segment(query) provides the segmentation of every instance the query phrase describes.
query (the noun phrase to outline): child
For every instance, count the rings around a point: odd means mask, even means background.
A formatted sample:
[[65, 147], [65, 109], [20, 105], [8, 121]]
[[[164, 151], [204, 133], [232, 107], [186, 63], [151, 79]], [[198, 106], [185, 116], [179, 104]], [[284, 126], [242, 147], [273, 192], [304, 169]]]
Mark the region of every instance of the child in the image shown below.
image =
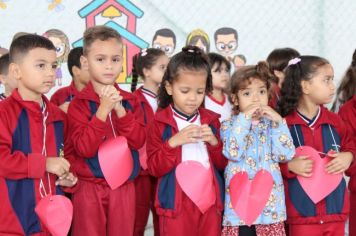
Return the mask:
[[[221, 124], [221, 137], [223, 141], [223, 153], [229, 161], [225, 173], [226, 188], [225, 195], [225, 205], [222, 235], [226, 236], [235, 235], [267, 235], [275, 235], [273, 236], [285, 235], [284, 224], [283, 222], [286, 218], [285, 199], [283, 189], [283, 183], [281, 173], [279, 167], [279, 163], [289, 161], [293, 156], [295, 151], [289, 131], [285, 121], [278, 113], [268, 106], [268, 93], [270, 85], [269, 81], [272, 76], [266, 63], [261, 61], [255, 66], [247, 66], [238, 70], [232, 77], [231, 81], [230, 96], [231, 100], [234, 105], [234, 116]], [[245, 170], [250, 178], [254, 178], [261, 169], [269, 173], [273, 179], [273, 187], [263, 210], [254, 222], [252, 226], [248, 227], [244, 221], [234, 209], [232, 204], [230, 183], [232, 178], [238, 173]]]
[[[142, 147], [145, 141], [145, 131], [142, 113], [138, 103], [133, 95], [120, 89], [115, 82], [122, 69], [123, 55], [123, 46], [121, 37], [114, 29], [104, 26], [95, 26], [87, 29], [84, 34], [84, 55], [81, 59], [81, 66], [90, 72], [90, 82], [70, 103], [68, 111], [68, 119], [70, 130], [71, 145], [75, 159], [72, 163], [81, 182], [80, 188], [72, 197], [74, 209], [72, 232], [74, 236], [79, 235], [133, 235], [135, 215], [135, 188], [132, 180], [138, 175], [139, 169], [138, 149]], [[98, 150], [103, 141], [122, 135], [126, 138], [134, 160], [134, 166], [130, 179], [117, 188], [112, 190], [105, 179], [98, 160]]]
[[268, 55], [267, 60], [268, 63], [271, 71], [274, 75], [274, 77], [272, 77], [271, 83], [272, 91], [271, 98], [269, 102], [269, 105], [274, 108], [276, 108], [280, 97], [280, 88], [281, 88], [284, 81], [284, 77], [285, 77], [284, 71], [287, 66], [289, 61], [294, 58], [300, 56], [299, 52], [292, 48], [278, 48], [276, 49], [275, 49]]
[[[151, 123], [158, 107], [157, 100], [157, 93], [169, 60], [164, 51], [159, 49], [149, 48], [134, 56], [132, 74], [133, 78], [131, 88], [131, 90], [137, 98], [144, 112], [144, 120], [146, 125]], [[152, 209], [155, 234], [157, 236], [159, 235], [158, 217], [154, 210], [153, 200], [154, 202], [154, 191], [157, 180], [155, 177], [149, 175], [147, 170], [141, 169], [139, 177], [135, 180], [136, 202], [136, 214], [134, 235], [143, 236], [149, 215], [149, 211]], [[143, 79], [144, 83], [143, 86], [136, 90], [138, 76]]]
[[337, 112], [344, 103], [351, 99], [356, 93], [356, 50], [355, 50], [352, 57], [352, 61], [343, 78], [337, 90], [336, 97], [336, 98], [331, 109], [332, 111]]
[[[324, 158], [326, 154], [333, 159], [325, 165], [325, 171], [330, 174], [341, 174], [348, 169], [354, 158], [356, 151], [353, 143], [344, 123], [337, 115], [328, 111], [323, 105], [332, 102], [335, 91], [333, 68], [327, 60], [316, 56], [301, 56], [290, 61], [286, 71], [286, 76], [281, 91], [282, 96], [279, 105], [280, 114], [286, 118], [289, 127], [296, 147], [303, 146], [313, 147]], [[348, 216], [349, 202], [345, 180], [343, 179], [333, 192], [319, 202], [315, 204], [304, 190], [296, 177], [298, 175], [309, 178], [312, 174], [314, 163], [306, 156], [296, 156], [288, 164], [282, 165], [282, 170], [285, 180], [285, 186], [289, 232], [289, 236], [303, 235], [307, 232], [311, 235], [344, 235], [345, 222]], [[336, 153], [328, 153], [331, 149]]]
[[5, 92], [1, 94], [0, 95], [0, 101], [4, 100], [7, 97], [11, 95], [12, 91], [16, 88], [17, 88], [17, 80], [10, 75], [9, 72], [9, 65], [10, 63], [9, 54], [4, 54], [4, 55], [0, 57], [0, 83], [4, 85], [5, 89]]
[[[212, 89], [211, 75], [208, 60], [201, 50], [194, 46], [187, 46], [170, 60], [159, 91], [159, 107], [163, 109], [156, 114], [148, 129], [149, 136], [147, 140], [148, 168], [150, 173], [158, 178], [155, 206], [159, 216], [160, 236], [184, 235], [191, 236], [196, 235], [215, 236], [220, 234], [223, 191], [222, 180], [217, 171], [224, 168], [226, 163], [221, 153], [222, 149], [222, 144], [219, 137], [219, 115], [200, 107], [203, 102], [205, 94]], [[190, 175], [195, 181], [195, 172], [184, 170], [184, 166], [194, 163], [201, 167], [207, 177], [200, 180], [206, 184], [207, 194], [198, 191], [196, 194], [199, 199], [206, 198], [212, 199], [201, 209], [188, 197], [186, 185], [178, 184], [176, 172], [179, 166], [183, 168], [182, 176]], [[194, 189], [203, 187], [199, 184], [193, 186]], [[192, 184], [197, 183], [193, 180]]]
[[46, 196], [46, 193], [61, 194], [62, 192], [56, 185], [71, 187], [75, 184], [76, 178], [69, 172], [70, 164], [63, 156], [63, 143], [65, 127], [65, 114], [47, 100], [43, 94], [47, 93], [53, 85], [55, 79], [56, 57], [55, 48], [49, 40], [41, 36], [28, 34], [20, 37], [13, 41], [10, 48], [10, 70], [18, 81], [18, 89], [15, 89], [11, 96], [1, 103], [0, 108], [0, 197], [1, 204], [0, 211], [0, 235], [49, 235], [48, 231], [40, 222], [34, 210], [35, 206], [41, 199], [41, 195]]
[[83, 69], [80, 62], [80, 59], [83, 54], [83, 47], [78, 47], [71, 50], [68, 55], [68, 69], [71, 76], [73, 80], [69, 86], [61, 88], [54, 93], [51, 98], [50, 101], [56, 105], [60, 108], [66, 113], [68, 109], [69, 104], [71, 101], [86, 85], [88, 83], [89, 77], [88, 71]]
[[228, 60], [224, 57], [216, 53], [209, 53], [208, 56], [211, 69], [213, 88], [212, 92], [207, 94], [205, 98], [204, 104], [205, 108], [213, 111], [221, 115], [220, 122], [230, 117], [232, 112], [232, 106], [228, 99], [228, 98], [224, 91], [226, 90], [229, 82], [230, 76], [230, 68], [231, 66]]

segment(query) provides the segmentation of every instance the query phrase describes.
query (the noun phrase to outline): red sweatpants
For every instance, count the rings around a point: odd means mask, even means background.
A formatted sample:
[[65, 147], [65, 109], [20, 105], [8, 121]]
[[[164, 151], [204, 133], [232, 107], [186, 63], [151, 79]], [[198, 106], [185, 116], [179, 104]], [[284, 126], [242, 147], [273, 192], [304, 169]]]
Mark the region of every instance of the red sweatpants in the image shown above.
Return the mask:
[[111, 187], [84, 181], [80, 181], [80, 188], [72, 195], [73, 213], [72, 236], [102, 236], [133, 235], [135, 216], [135, 191], [134, 184], [131, 182], [125, 184], [114, 190], [110, 190]]
[[153, 216], [154, 234], [155, 236], [159, 236], [159, 222], [154, 206], [155, 188], [157, 181], [155, 177], [148, 175], [140, 175], [135, 179], [136, 205], [136, 216], [135, 221], [134, 236], [144, 236], [145, 229], [149, 216], [150, 208]]
[[350, 208], [349, 225], [349, 236], [356, 236], [356, 193], [350, 192]]
[[334, 222], [330, 223], [317, 224], [303, 225], [295, 225], [289, 224], [289, 236], [304, 236], [308, 235], [317, 236], [344, 236], [345, 232], [345, 222]]
[[217, 210], [216, 206], [212, 206], [205, 214], [202, 214], [194, 203], [183, 193], [182, 196], [182, 204], [181, 209], [178, 215], [173, 218], [164, 216], [159, 216], [160, 235], [163, 236], [217, 236], [221, 234], [221, 226], [222, 216], [221, 212]]

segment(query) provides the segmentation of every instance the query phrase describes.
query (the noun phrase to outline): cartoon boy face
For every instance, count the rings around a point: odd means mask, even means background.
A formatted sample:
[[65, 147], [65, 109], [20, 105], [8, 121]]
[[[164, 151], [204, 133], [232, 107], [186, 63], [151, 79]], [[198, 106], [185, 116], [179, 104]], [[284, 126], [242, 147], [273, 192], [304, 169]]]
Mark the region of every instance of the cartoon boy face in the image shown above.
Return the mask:
[[157, 35], [156, 39], [153, 42], [153, 43], [152, 47], [158, 49], [159, 49], [165, 52], [165, 53], [168, 57], [172, 56], [173, 52], [174, 52], [175, 46], [173, 38], [169, 37], [165, 37], [163, 36]]
[[56, 48], [56, 52], [57, 58], [59, 58], [63, 56], [65, 52], [66, 45], [59, 39], [61, 38], [53, 37], [49, 37], [48, 39], [53, 43]]
[[221, 54], [226, 57], [231, 55], [237, 48], [238, 44], [237, 39], [234, 34], [224, 34], [220, 35], [217, 35], [216, 42], [215, 41], [216, 47], [216, 48], [220, 54]]

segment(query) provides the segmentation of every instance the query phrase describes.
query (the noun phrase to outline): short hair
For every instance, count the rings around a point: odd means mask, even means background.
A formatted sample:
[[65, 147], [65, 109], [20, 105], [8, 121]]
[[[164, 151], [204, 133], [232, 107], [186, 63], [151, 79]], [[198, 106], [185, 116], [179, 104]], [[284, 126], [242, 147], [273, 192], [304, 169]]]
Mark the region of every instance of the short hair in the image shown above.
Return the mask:
[[219, 35], [225, 35], [234, 34], [234, 36], [237, 40], [238, 38], [238, 34], [236, 30], [232, 28], [228, 27], [222, 27], [224, 28], [219, 28], [214, 34], [214, 39], [216, 43], [217, 37]]
[[56, 51], [55, 47], [51, 41], [45, 37], [39, 35], [33, 34], [27, 34], [17, 38], [13, 41], [12, 42], [10, 48], [10, 62], [15, 62], [21, 58], [25, 55], [31, 50], [35, 49], [36, 48], [41, 48], [49, 50], [53, 50]]
[[161, 29], [160, 29], [156, 31], [154, 37], [153, 35], [152, 46], [153, 44], [153, 43], [157, 38], [159, 36], [172, 38], [173, 39], [174, 47], [176, 46], [176, 36], [172, 30], [167, 28], [163, 28]]
[[74, 48], [69, 52], [68, 57], [68, 64], [67, 64], [70, 75], [73, 77], [73, 66], [75, 66], [79, 68], [81, 68], [81, 66], [80, 59], [83, 54], [83, 47], [76, 47], [78, 48]]
[[0, 58], [0, 74], [6, 75], [8, 74], [9, 66], [10, 62], [9, 53], [7, 53], [3, 55]]
[[121, 45], [122, 43], [122, 39], [120, 35], [117, 31], [110, 27], [104, 26], [92, 26], [94, 27], [87, 28], [84, 33], [84, 42], [83, 51], [84, 55], [87, 55], [90, 47], [96, 40], [106, 41], [110, 39], [116, 39]]

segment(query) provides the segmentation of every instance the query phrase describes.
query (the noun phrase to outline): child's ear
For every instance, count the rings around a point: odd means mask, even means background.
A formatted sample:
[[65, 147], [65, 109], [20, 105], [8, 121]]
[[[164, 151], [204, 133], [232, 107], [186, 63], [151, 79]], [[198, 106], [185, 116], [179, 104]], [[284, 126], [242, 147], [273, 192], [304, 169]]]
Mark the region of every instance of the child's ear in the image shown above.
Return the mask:
[[14, 78], [17, 80], [20, 80], [21, 76], [21, 71], [19, 65], [15, 63], [10, 63], [9, 68], [9, 74]]
[[305, 80], [302, 80], [301, 83], [302, 93], [307, 94], [307, 95], [310, 94], [310, 82]]
[[172, 95], [172, 85], [167, 81], [165, 81], [165, 87], [168, 94], [168, 95]]
[[145, 78], [149, 77], [150, 72], [151, 71], [145, 68], [143, 68], [143, 73]]
[[73, 77], [79, 77], [77, 76], [81, 74], [80, 73], [81, 69], [76, 66], [73, 66], [72, 69]]
[[81, 56], [80, 58], [80, 62], [81, 66], [83, 69], [84, 70], [88, 71], [89, 69], [88, 63], [88, 59], [84, 56]]
[[0, 74], [0, 84], [5, 84], [5, 76]]
[[238, 106], [238, 100], [237, 95], [231, 95], [231, 100], [235, 106]]

